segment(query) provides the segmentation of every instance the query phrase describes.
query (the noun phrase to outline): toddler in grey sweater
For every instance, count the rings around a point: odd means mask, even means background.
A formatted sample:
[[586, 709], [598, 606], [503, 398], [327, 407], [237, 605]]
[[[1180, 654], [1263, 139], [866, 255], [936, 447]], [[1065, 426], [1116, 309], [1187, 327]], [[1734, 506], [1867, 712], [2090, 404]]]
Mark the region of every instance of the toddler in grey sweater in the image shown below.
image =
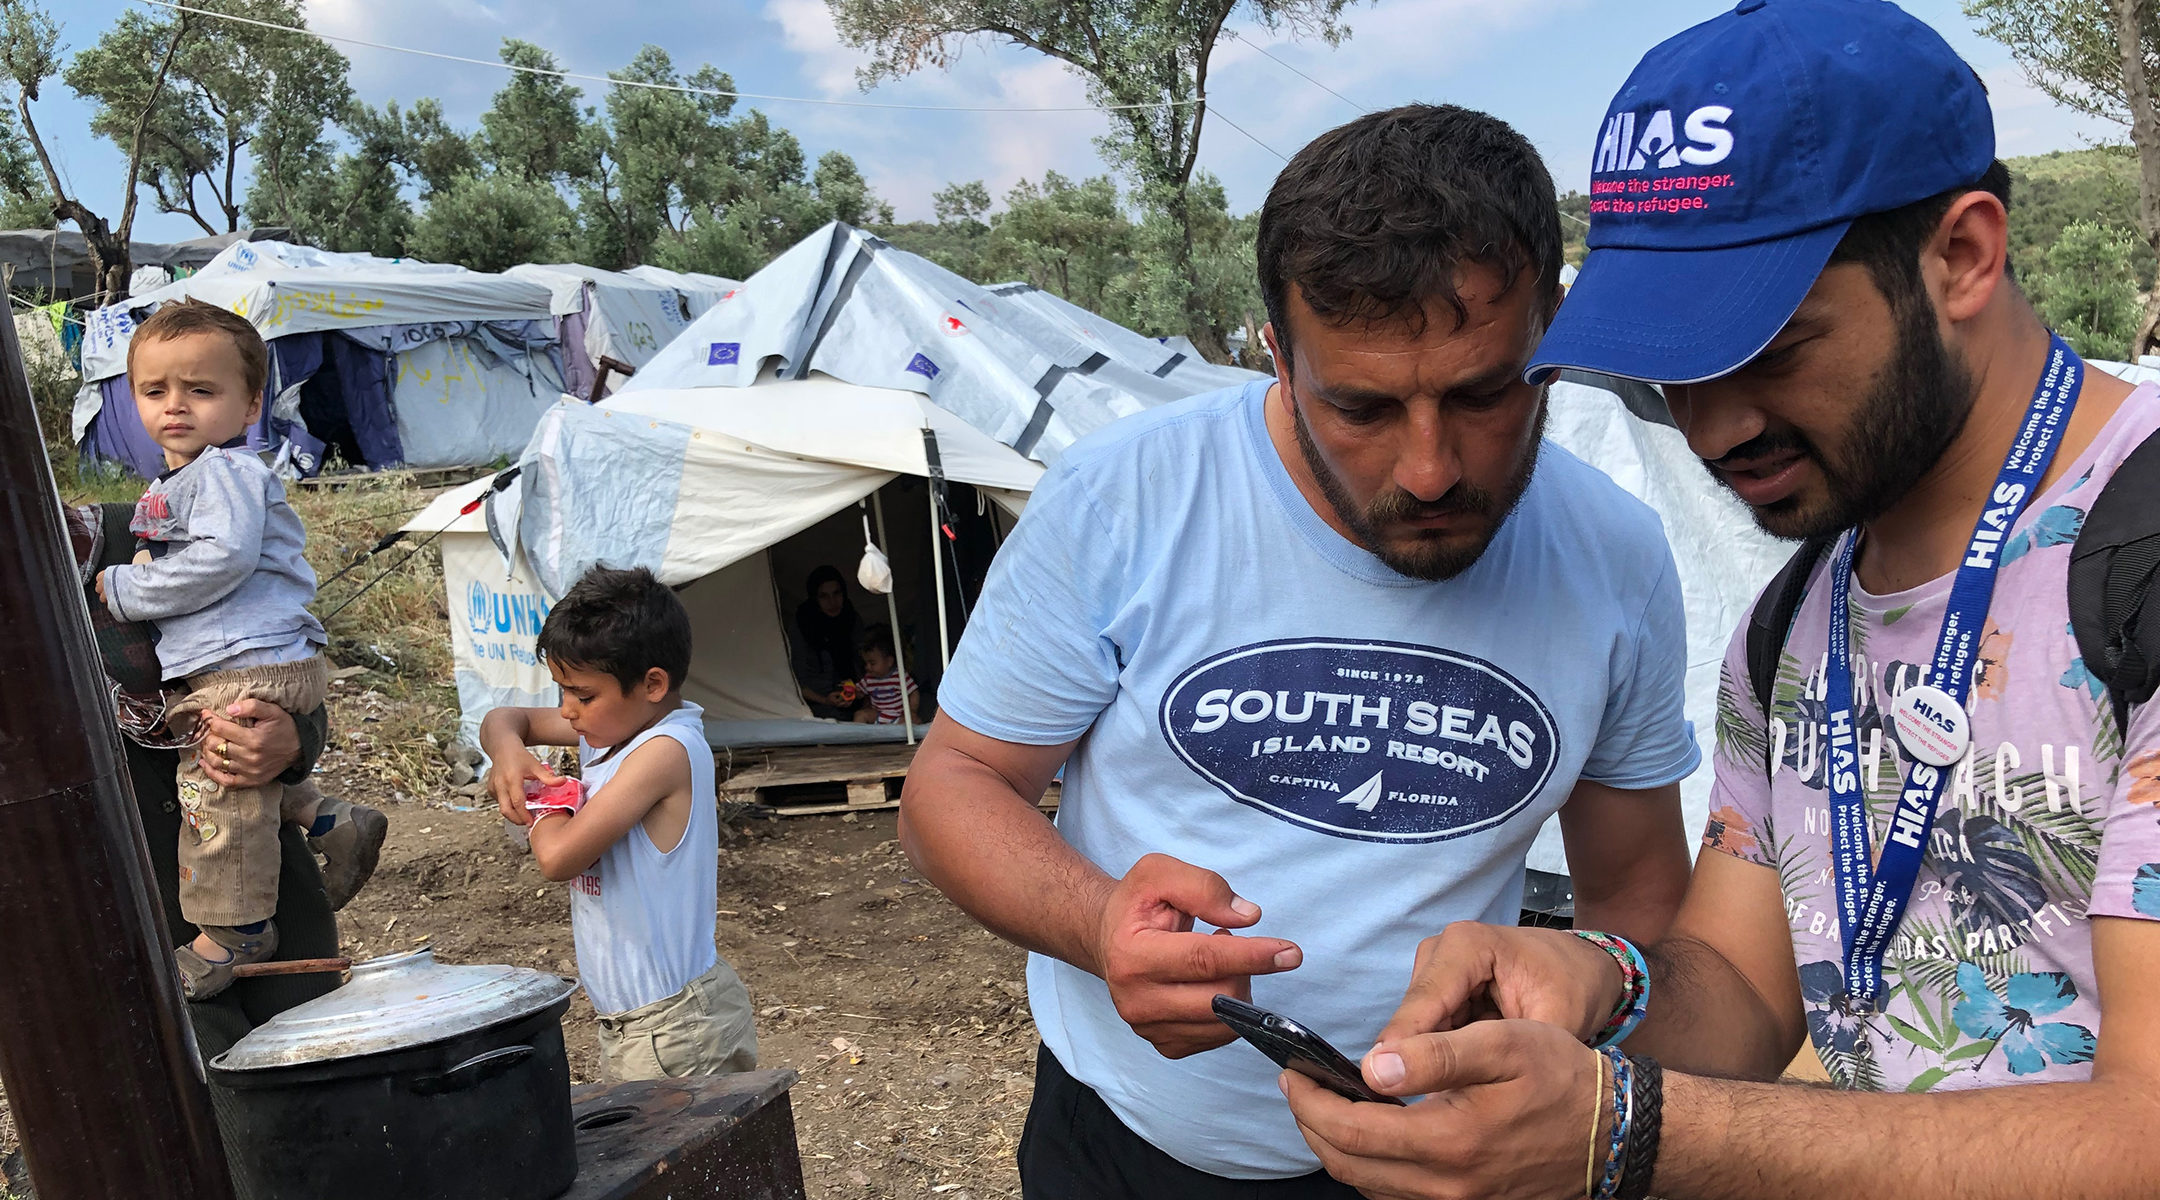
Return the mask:
[[[167, 725], [183, 736], [198, 729], [201, 715], [253, 697], [302, 715], [323, 705], [327, 688], [324, 627], [306, 608], [314, 598], [316, 577], [304, 557], [305, 533], [276, 476], [244, 445], [247, 429], [261, 414], [268, 348], [247, 320], [211, 305], [188, 301], [164, 306], [135, 330], [129, 346], [129, 376], [140, 419], [169, 467], [144, 492], [130, 525], [141, 547], [132, 564], [107, 568], [95, 581], [99, 597], [117, 620], [153, 623], [160, 668], [167, 681], [183, 681], [186, 695], [167, 709]], [[280, 861], [278, 826], [287, 820], [302, 825], [325, 860], [324, 879], [333, 907], [341, 907], [374, 869], [388, 823], [379, 811], [322, 796], [312, 785], [225, 786], [210, 770], [226, 747], [198, 744], [178, 768], [183, 813], [179, 865], [181, 911], [201, 932], [175, 956], [188, 998], [205, 1000], [231, 984], [233, 967], [274, 957]]]

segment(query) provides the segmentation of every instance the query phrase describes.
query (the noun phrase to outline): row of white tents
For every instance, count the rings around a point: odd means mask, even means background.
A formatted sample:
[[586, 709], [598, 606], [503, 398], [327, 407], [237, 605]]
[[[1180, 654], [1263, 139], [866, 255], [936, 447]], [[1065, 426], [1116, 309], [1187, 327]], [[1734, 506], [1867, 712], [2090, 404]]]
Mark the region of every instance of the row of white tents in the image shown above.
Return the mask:
[[[635, 370], [735, 286], [730, 280], [643, 267], [620, 273], [575, 265], [520, 266], [500, 274], [363, 254], [332, 253], [276, 241], [243, 241], [226, 247], [197, 272], [88, 313], [84, 322], [82, 385], [74, 408], [73, 433], [79, 452], [89, 461], [115, 463], [144, 476], [157, 473], [158, 455], [134, 416], [126, 373], [127, 347], [137, 324], [164, 303], [193, 298], [243, 314], [260, 330], [271, 348], [270, 399], [250, 443], [277, 456], [290, 475], [314, 474], [331, 455], [353, 466], [375, 468], [480, 466], [517, 456], [541, 416], [562, 394], [593, 395], [604, 362]], [[600, 383], [603, 391], [621, 385], [620, 370]]]

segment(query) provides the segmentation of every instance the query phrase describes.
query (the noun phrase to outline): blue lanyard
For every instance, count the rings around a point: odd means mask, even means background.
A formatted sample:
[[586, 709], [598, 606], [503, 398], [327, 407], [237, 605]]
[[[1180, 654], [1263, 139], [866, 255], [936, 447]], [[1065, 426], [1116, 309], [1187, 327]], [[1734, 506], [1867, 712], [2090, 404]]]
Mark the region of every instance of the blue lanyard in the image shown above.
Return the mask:
[[[1825, 772], [1832, 816], [1832, 847], [1848, 1006], [1856, 1012], [1872, 1011], [1881, 989], [1881, 962], [1902, 919], [1927, 848], [1937, 807], [1958, 767], [1933, 765], [1902, 752], [1908, 767], [1879, 862], [1871, 862], [1871, 834], [1866, 795], [1861, 787], [1850, 648], [1849, 587], [1858, 531], [1851, 531], [1841, 541], [1830, 575], [1829, 639], [1825, 682], [1828, 732]], [[2051, 351], [2020, 430], [1991, 491], [1952, 585], [1927, 682], [1964, 706], [2005, 539], [2047, 471], [2076, 402], [2085, 366], [2064, 340], [2051, 334]]]

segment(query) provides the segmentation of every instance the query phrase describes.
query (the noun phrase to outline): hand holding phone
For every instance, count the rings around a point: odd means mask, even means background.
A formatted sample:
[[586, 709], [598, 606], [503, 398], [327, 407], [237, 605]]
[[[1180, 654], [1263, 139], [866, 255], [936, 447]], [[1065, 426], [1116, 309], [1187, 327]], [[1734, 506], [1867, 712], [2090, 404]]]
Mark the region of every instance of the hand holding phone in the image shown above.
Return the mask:
[[1212, 1003], [1215, 1016], [1281, 1067], [1304, 1075], [1332, 1091], [1352, 1100], [1401, 1106], [1405, 1101], [1372, 1090], [1364, 1081], [1359, 1067], [1317, 1034], [1290, 1019], [1229, 996], [1216, 995]]

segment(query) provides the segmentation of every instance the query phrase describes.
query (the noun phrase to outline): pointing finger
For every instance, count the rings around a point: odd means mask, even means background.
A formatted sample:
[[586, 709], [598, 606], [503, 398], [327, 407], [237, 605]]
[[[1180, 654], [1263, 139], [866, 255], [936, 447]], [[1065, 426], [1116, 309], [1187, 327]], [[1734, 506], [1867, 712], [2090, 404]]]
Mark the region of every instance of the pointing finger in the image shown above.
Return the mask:
[[1135, 973], [1146, 978], [1166, 982], [1226, 980], [1246, 976], [1271, 974], [1294, 969], [1302, 963], [1302, 950], [1292, 942], [1275, 938], [1214, 935], [1144, 930], [1134, 937]]

